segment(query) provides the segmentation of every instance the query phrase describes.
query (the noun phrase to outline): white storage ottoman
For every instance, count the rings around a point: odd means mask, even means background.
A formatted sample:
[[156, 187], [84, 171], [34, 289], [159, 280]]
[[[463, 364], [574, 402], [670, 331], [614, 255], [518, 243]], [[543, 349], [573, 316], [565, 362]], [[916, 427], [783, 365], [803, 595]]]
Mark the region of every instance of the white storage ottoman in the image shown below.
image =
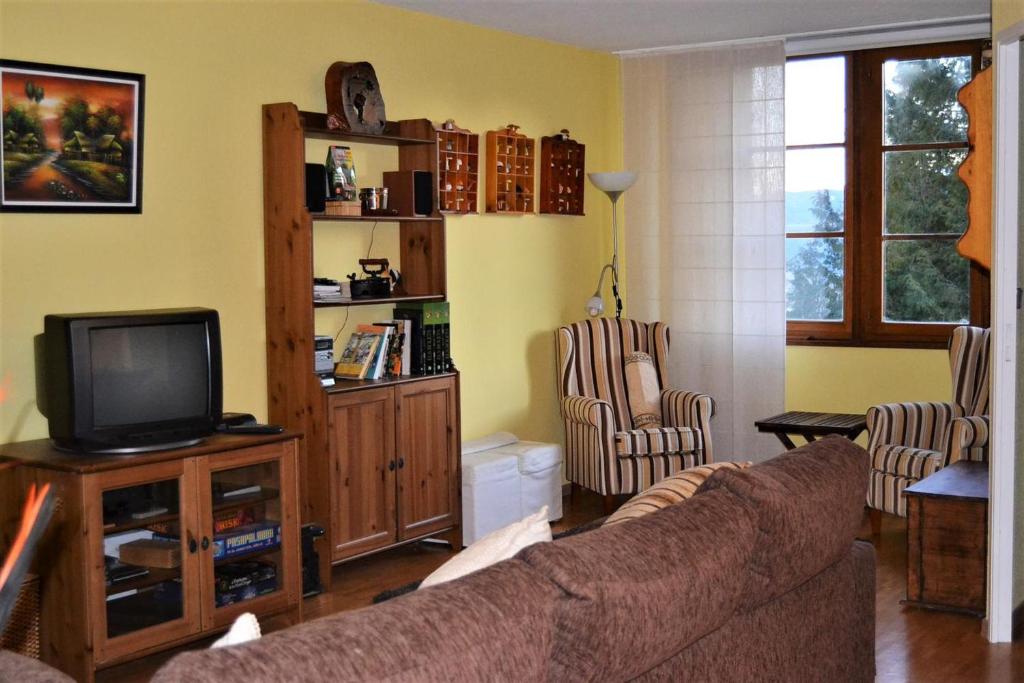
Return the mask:
[[520, 440], [513, 434], [501, 432], [477, 440], [465, 442], [462, 448], [463, 541], [466, 546], [484, 535], [526, 517], [547, 504], [549, 522], [562, 518], [561, 472], [562, 448], [556, 444]]

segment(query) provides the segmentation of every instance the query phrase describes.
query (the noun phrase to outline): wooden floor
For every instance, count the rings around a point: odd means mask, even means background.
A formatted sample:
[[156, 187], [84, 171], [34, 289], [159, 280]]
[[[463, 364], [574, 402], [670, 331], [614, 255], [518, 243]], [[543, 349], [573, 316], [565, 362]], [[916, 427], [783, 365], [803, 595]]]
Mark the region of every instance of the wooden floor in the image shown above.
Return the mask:
[[[878, 552], [876, 647], [877, 680], [886, 682], [909, 681], [932, 683], [1005, 682], [1024, 681], [1024, 642], [1007, 645], [990, 645], [981, 633], [981, 621], [970, 617], [902, 607], [898, 602], [905, 594], [906, 539], [905, 520], [886, 516], [876, 546]], [[370, 605], [373, 597], [382, 591], [397, 588], [422, 578], [453, 555], [447, 546], [421, 543], [334, 567], [332, 592], [305, 601], [304, 610], [307, 619]], [[603, 515], [600, 496], [583, 492], [572, 505], [566, 498], [564, 519], [554, 525], [554, 531], [571, 528]], [[172, 653], [166, 653], [103, 672], [98, 677], [98, 681], [144, 682]], [[870, 529], [866, 516], [861, 537], [870, 539]]]

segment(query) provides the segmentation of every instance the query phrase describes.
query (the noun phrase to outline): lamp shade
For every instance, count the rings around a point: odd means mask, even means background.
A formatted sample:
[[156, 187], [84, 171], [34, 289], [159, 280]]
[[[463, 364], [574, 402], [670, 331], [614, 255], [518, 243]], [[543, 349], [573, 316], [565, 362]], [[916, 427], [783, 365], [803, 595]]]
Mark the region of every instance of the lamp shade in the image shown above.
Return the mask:
[[588, 176], [593, 185], [599, 189], [607, 193], [615, 193], [619, 194], [625, 191], [635, 183], [638, 177], [636, 172], [628, 171], [618, 172], [588, 173]]

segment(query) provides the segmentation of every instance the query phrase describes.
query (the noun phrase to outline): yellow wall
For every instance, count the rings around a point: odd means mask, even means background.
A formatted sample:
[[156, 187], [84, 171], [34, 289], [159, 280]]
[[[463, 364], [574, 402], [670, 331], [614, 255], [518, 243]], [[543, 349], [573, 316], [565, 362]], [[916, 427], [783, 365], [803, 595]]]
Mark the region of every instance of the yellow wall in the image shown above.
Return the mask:
[[949, 401], [951, 397], [951, 382], [947, 351], [938, 350], [788, 346], [786, 360], [786, 408], [792, 410], [862, 413], [875, 404], [900, 401]]
[[[31, 337], [40, 331], [44, 313], [199, 305], [221, 311], [225, 372], [225, 408], [266, 415], [260, 104], [293, 100], [301, 109], [324, 110], [323, 74], [333, 61], [370, 60], [379, 76], [389, 118], [455, 118], [460, 125], [482, 133], [512, 122], [536, 138], [567, 128], [586, 144], [589, 170], [616, 170], [621, 164], [621, 109], [617, 58], [363, 2], [53, 2], [0, 0], [0, 44], [4, 58], [140, 72], [147, 76], [143, 215], [1, 215], [0, 222], [0, 373], [11, 372], [13, 396], [0, 410], [0, 441], [45, 436], [45, 421], [34, 407]], [[607, 200], [589, 188], [585, 218], [467, 216], [448, 221], [448, 280], [453, 322], [453, 355], [463, 373], [462, 414], [465, 439], [508, 428], [527, 438], [561, 441], [555, 398], [553, 328], [581, 316], [582, 306], [609, 251]], [[318, 331], [334, 331], [340, 320], [318, 317]], [[380, 316], [386, 310], [352, 314]]]

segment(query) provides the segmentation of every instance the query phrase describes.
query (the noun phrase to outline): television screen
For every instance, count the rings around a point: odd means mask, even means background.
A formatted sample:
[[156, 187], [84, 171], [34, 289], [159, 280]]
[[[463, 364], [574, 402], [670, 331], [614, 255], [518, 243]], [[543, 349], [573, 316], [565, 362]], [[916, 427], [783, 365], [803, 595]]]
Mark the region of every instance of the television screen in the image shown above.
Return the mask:
[[99, 428], [204, 416], [209, 410], [210, 369], [206, 325], [199, 323], [97, 328], [89, 330], [93, 399], [93, 426]]

